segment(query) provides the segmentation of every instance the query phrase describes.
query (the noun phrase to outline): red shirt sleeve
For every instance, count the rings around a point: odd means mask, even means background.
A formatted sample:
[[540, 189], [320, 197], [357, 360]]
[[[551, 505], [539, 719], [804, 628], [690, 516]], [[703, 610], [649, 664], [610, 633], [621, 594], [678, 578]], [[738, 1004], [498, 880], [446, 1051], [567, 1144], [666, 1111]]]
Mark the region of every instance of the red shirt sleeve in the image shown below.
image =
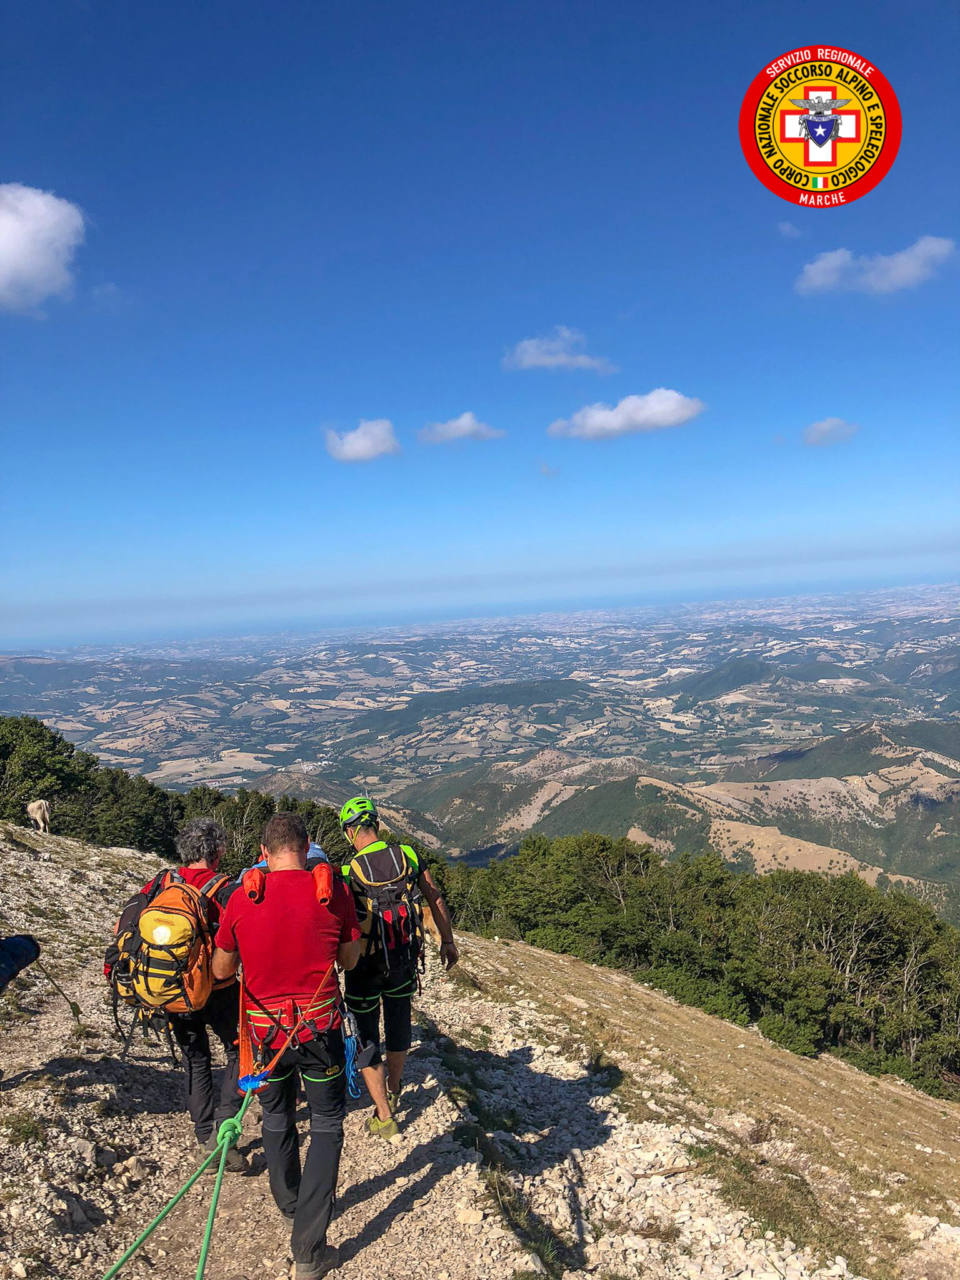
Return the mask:
[[239, 949], [236, 939], [235, 932], [236, 916], [235, 903], [242, 895], [231, 895], [231, 897], [222, 913], [219, 927], [215, 939], [215, 944], [219, 949], [229, 952], [234, 952]]
[[337, 885], [337, 897], [333, 903], [336, 913], [340, 916], [341, 924], [339, 939], [341, 943], [357, 941], [363, 936], [359, 926], [353, 894], [341, 880]]

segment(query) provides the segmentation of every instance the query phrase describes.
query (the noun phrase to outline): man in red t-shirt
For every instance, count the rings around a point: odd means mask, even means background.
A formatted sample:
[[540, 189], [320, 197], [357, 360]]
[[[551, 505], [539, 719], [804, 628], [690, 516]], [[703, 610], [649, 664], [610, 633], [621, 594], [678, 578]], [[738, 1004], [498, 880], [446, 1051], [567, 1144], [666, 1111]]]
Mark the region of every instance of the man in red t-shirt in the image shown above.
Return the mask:
[[[291, 1244], [297, 1280], [314, 1280], [329, 1271], [337, 1256], [326, 1244], [342, 1149], [345, 1102], [344, 1040], [340, 1023], [340, 995], [335, 963], [348, 970], [357, 963], [361, 942], [353, 898], [338, 876], [330, 880], [305, 868], [309, 841], [304, 824], [296, 813], [279, 813], [266, 823], [261, 848], [267, 862], [267, 873], [255, 869], [244, 875], [240, 890], [229, 899], [217, 934], [213, 968], [215, 978], [228, 977], [242, 964], [244, 997], [241, 1014], [254, 1046], [268, 1063], [305, 1012], [304, 1024], [274, 1068], [260, 1097], [263, 1115], [262, 1134], [272, 1193], [280, 1211], [292, 1222]], [[295, 1120], [301, 1078], [310, 1108], [310, 1144], [302, 1171]], [[320, 900], [321, 879], [330, 895]]]
[[[237, 1114], [242, 1101], [237, 1089], [239, 1058], [238, 1042], [239, 990], [236, 981], [215, 987], [203, 1008], [191, 1013], [169, 1013], [171, 1031], [182, 1053], [187, 1106], [200, 1147], [206, 1152], [214, 1148], [220, 1123]], [[211, 929], [215, 935], [224, 905], [237, 887], [232, 878], [218, 875], [219, 864], [226, 850], [226, 833], [218, 823], [208, 818], [194, 818], [178, 831], [176, 843], [181, 864], [177, 870], [182, 879], [199, 890], [210, 887], [208, 914]], [[163, 872], [145, 885], [138, 895], [127, 903], [121, 918], [137, 919], [148, 903], [160, 879], [168, 873]], [[214, 1087], [210, 1038], [210, 1031], [222, 1043], [226, 1064], [218, 1095]], [[225, 1166], [228, 1171], [242, 1173], [248, 1168], [246, 1158], [234, 1147], [229, 1148]], [[115, 940], [106, 951], [104, 972], [108, 980], [119, 955]]]

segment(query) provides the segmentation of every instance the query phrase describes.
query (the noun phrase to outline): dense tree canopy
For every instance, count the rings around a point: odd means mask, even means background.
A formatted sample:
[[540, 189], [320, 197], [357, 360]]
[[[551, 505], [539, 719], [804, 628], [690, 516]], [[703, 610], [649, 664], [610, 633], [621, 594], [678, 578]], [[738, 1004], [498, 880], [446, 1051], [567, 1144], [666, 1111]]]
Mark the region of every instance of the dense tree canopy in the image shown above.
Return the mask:
[[[340, 831], [337, 812], [312, 801], [242, 789], [229, 795], [211, 787], [197, 786], [183, 794], [161, 788], [144, 777], [101, 765], [93, 755], [79, 750], [36, 718], [0, 716], [0, 817], [26, 824], [25, 806], [31, 799], [44, 798], [52, 804], [52, 831], [102, 845], [128, 846], [174, 858], [176, 830], [185, 820], [206, 814], [222, 823], [229, 838], [224, 870], [236, 871], [260, 858], [260, 835], [267, 819], [279, 810], [300, 812], [311, 836], [336, 860], [350, 850]], [[433, 856], [421, 849], [429, 863]]]
[[766, 1035], [800, 1054], [830, 1049], [871, 1070], [893, 1072], [935, 1093], [958, 1093], [950, 1077], [960, 1069], [960, 932], [914, 898], [898, 892], [883, 894], [853, 875], [831, 878], [807, 872], [780, 871], [764, 876], [736, 873], [712, 853], [666, 863], [655, 851], [627, 840], [585, 834], [555, 839], [528, 837], [515, 856], [476, 870], [458, 864], [445, 869], [445, 890], [460, 927], [515, 939], [629, 971], [683, 1001], [742, 1024], [756, 1022]]

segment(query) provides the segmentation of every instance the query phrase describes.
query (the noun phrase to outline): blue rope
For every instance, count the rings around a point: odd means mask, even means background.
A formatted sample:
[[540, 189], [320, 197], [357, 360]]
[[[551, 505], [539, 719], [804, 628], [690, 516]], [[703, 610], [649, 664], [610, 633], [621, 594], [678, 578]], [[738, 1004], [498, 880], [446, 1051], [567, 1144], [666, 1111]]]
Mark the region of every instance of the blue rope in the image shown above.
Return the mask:
[[349, 1097], [355, 1100], [360, 1098], [361, 1094], [357, 1064], [358, 1030], [356, 1020], [351, 1012], [347, 1012], [342, 1018], [344, 1037], [346, 1090]]

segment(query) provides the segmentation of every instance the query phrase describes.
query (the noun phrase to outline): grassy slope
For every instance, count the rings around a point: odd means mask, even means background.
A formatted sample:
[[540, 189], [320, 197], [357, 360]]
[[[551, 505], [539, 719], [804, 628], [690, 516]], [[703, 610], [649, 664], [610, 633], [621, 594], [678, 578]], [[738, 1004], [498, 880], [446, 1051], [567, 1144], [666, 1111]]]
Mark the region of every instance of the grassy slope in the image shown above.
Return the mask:
[[[873, 1078], [831, 1057], [802, 1059], [768, 1042], [759, 1034], [679, 1004], [624, 974], [516, 943], [506, 945], [468, 936], [465, 941], [465, 967], [486, 991], [521, 990], [544, 1009], [565, 1019], [576, 1037], [588, 1036], [625, 1074], [619, 1093], [636, 1118], [674, 1118], [691, 1123], [709, 1115], [727, 1134], [715, 1147], [691, 1150], [691, 1156], [715, 1175], [724, 1195], [771, 1227], [830, 1255], [842, 1253], [874, 1280], [920, 1274], [946, 1280], [947, 1271], [910, 1270], [902, 1260], [915, 1247], [904, 1212], [937, 1213], [955, 1222], [956, 1170], [960, 1163], [960, 1105], [925, 1096], [891, 1077]], [[652, 1087], [658, 1110], [650, 1112], [651, 1091], [642, 1089], [644, 1071], [652, 1065], [669, 1072], [673, 1083]]]

